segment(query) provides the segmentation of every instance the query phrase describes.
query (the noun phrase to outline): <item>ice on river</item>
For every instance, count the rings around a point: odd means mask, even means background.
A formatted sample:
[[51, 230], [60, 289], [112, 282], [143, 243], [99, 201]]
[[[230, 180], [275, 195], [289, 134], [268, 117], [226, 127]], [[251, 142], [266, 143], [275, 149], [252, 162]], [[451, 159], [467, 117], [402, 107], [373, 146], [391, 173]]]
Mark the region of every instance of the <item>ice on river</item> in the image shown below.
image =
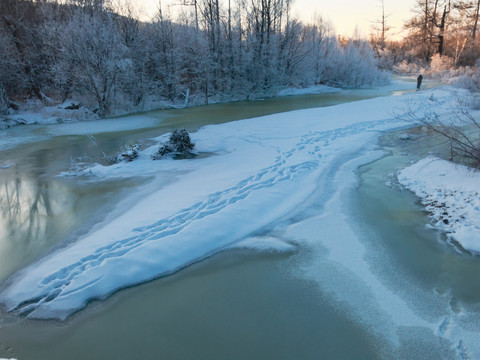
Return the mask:
[[[119, 289], [172, 273], [192, 263], [248, 238], [252, 241], [264, 230], [279, 220], [291, 217], [307, 205], [319, 187], [334, 194], [342, 185], [331, 180], [344, 164], [359, 158], [367, 158], [375, 149], [374, 144], [379, 132], [405, 126], [405, 122], [392, 115], [394, 108], [398, 112], [410, 98], [431, 100], [431, 91], [408, 95], [384, 97], [329, 107], [296, 111], [205, 127], [192, 135], [198, 151], [214, 153], [211, 157], [183, 160], [151, 161], [148, 156], [154, 149], [148, 149], [134, 162], [107, 167], [97, 165], [88, 170], [94, 178], [151, 175], [167, 171], [176, 176], [146, 196], [143, 191], [130, 195], [129, 206], [117, 209], [118, 216], [92, 229], [90, 233], [64, 248], [59, 249], [15, 275], [0, 295], [0, 301], [11, 311], [18, 311], [32, 318], [53, 318], [64, 319], [87, 304], [91, 299], [102, 299]], [[448, 90], [435, 90], [436, 109], [448, 109], [453, 98]]]

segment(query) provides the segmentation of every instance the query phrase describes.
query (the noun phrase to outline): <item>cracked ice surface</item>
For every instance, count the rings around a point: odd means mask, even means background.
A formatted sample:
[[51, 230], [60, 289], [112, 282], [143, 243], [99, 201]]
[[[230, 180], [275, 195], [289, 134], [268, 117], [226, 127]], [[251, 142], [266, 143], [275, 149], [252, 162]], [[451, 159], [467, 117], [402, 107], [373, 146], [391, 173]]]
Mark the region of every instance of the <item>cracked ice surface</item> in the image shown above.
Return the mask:
[[[89, 300], [104, 298], [116, 290], [169, 274], [253, 235], [278, 220], [293, 215], [304, 206], [319, 187], [332, 192], [338, 191], [339, 184], [328, 182], [344, 163], [363, 156], [374, 150], [374, 140], [379, 132], [406, 125], [392, 115], [392, 110], [402, 107], [409, 96], [430, 98], [431, 91], [423, 94], [380, 98], [330, 107], [296, 111], [201, 128], [193, 137], [198, 151], [213, 152], [217, 155], [202, 159], [152, 162], [147, 155], [153, 150], [148, 148], [138, 161], [111, 167], [93, 166], [88, 172], [100, 177], [115, 177], [139, 174], [154, 175], [159, 171], [176, 171], [184, 174], [119, 212], [119, 216], [93, 229], [89, 234], [64, 248], [56, 251], [17, 274], [0, 296], [0, 300], [9, 310], [22, 312], [32, 318], [53, 318], [64, 319], [74, 312], [86, 306]], [[436, 108], [448, 105], [452, 98], [449, 91], [435, 90]]]

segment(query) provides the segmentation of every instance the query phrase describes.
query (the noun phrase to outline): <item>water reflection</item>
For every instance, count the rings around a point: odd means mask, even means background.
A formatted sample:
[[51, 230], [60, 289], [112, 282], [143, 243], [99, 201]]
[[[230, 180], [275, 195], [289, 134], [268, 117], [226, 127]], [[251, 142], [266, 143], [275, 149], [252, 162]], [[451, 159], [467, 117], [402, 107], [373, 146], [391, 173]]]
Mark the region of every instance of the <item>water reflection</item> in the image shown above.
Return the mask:
[[0, 190], [0, 282], [15, 270], [32, 260], [48, 247], [58, 242], [74, 222], [74, 207], [76, 199], [71, 190], [61, 182], [49, 179], [43, 176], [26, 176], [13, 167], [8, 175], [2, 172], [4, 180]]
[[86, 233], [96, 223], [100, 221], [111, 212], [117, 201], [127, 189], [138, 186], [139, 180], [123, 180], [103, 182], [87, 182], [83, 179], [77, 178], [71, 179], [54, 177], [58, 167], [63, 170], [68, 170], [67, 160], [58, 161], [66, 155], [60, 151], [53, 151], [53, 155], [47, 152], [37, 151], [28, 166], [16, 165], [10, 168], [1, 170], [0, 175], [1, 184], [0, 189], [0, 283], [17, 270], [39, 258], [54, 247], [74, 240]]

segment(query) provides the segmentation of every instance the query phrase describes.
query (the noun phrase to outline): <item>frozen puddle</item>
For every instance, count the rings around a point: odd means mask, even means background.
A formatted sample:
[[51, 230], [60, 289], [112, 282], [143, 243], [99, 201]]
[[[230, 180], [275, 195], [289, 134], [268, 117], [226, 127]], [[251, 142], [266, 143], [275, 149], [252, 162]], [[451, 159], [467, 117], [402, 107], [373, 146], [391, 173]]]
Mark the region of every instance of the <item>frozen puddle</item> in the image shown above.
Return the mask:
[[[175, 171], [177, 178], [130, 206], [118, 210], [122, 215], [94, 228], [89, 234], [70, 245], [53, 253], [15, 275], [0, 296], [9, 311], [17, 311], [31, 318], [51, 318], [64, 319], [85, 306], [91, 299], [102, 299], [119, 289], [169, 274], [266, 229], [277, 221], [292, 217], [309, 204], [313, 194], [336, 204], [335, 194], [350, 184], [355, 178], [353, 171], [344, 171], [348, 163], [358, 165], [378, 155], [372, 145], [379, 132], [406, 125], [402, 121], [392, 117], [392, 109], [402, 107], [409, 96], [429, 98], [432, 92], [418, 94], [380, 98], [331, 107], [297, 111], [202, 128], [193, 136], [199, 151], [219, 154], [205, 159], [158, 162], [154, 164], [146, 159], [116, 167], [113, 176], [151, 173], [152, 169]], [[452, 97], [448, 91], [436, 90], [436, 108], [449, 108]], [[93, 175], [109, 176], [109, 169], [96, 166], [90, 169]], [[132, 194], [126, 204], [132, 204], [137, 194]], [[339, 173], [343, 181], [334, 181]]]

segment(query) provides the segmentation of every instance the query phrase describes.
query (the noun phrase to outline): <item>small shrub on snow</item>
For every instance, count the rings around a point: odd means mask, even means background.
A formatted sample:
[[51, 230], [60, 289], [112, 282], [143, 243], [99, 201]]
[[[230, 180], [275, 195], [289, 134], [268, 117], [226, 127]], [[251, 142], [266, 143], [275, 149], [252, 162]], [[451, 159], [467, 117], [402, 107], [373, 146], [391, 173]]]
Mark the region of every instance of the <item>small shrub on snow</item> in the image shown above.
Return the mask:
[[122, 162], [128, 162], [132, 161], [137, 158], [141, 149], [140, 145], [136, 144], [132, 145], [126, 146], [125, 150], [115, 155], [111, 156], [108, 155], [104, 153], [104, 157], [110, 165], [111, 164], [116, 164]]
[[173, 155], [188, 156], [192, 156], [192, 151], [195, 145], [191, 140], [190, 136], [184, 128], [183, 130], [175, 130], [170, 136], [168, 141], [162, 145], [161, 145], [159, 149], [152, 157], [153, 160], [158, 160], [163, 158], [170, 154]]
[[462, 74], [457, 76], [453, 76], [445, 82], [450, 85], [460, 88], [466, 89], [472, 92], [477, 92], [480, 87], [480, 79], [478, 73], [473, 73], [471, 74]]
[[445, 56], [438, 55], [440, 54], [436, 54], [431, 57], [430, 67], [430, 71], [435, 73], [438, 72], [450, 70], [455, 68], [454, 61], [454, 59], [450, 57], [443, 55]]
[[400, 63], [394, 66], [393, 69], [394, 72], [400, 74], [413, 75], [424, 74], [427, 72], [426, 67], [427, 69], [427, 64], [420, 62], [416, 61], [418, 62], [404, 60]]

